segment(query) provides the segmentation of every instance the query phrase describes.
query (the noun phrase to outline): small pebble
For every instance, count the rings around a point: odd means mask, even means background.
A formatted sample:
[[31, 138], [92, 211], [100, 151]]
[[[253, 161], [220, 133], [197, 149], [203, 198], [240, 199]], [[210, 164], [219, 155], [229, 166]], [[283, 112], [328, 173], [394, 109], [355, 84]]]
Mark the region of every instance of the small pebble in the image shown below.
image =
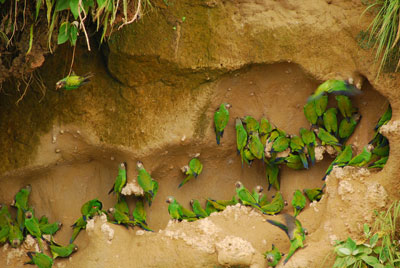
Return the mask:
[[64, 130], [60, 130], [60, 134], [64, 134]]
[[182, 136], [181, 140], [183, 143], [186, 139], [186, 136], [184, 134], [183, 137]]
[[254, 92], [252, 92], [251, 91], [250, 96], [254, 96]]
[[229, 91], [231, 91], [231, 88], [226, 89]]
[[250, 81], [249, 84], [253, 84], [253, 81]]
[[57, 141], [56, 136], [52, 136], [52, 142], [53, 144], [56, 143], [56, 139]]
[[79, 136], [81, 133], [78, 129], [76, 132]]
[[62, 151], [60, 149], [56, 149], [55, 151], [56, 153], [60, 153]]
[[114, 161], [116, 159], [112, 156], [110, 157], [111, 161]]

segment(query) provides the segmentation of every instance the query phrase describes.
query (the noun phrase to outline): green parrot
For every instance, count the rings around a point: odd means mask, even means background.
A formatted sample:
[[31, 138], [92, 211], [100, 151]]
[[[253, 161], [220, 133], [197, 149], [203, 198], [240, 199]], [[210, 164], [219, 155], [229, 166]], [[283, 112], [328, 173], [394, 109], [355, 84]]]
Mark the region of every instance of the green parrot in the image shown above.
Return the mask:
[[249, 135], [253, 132], [258, 132], [260, 126], [258, 121], [254, 118], [250, 116], [245, 116], [243, 119], [244, 122], [246, 126], [246, 130]]
[[300, 130], [300, 134], [303, 141], [306, 146], [308, 155], [310, 159], [311, 164], [314, 165], [315, 163], [315, 154], [316, 138], [314, 132], [311, 131], [304, 128], [301, 128]]
[[108, 194], [112, 193], [112, 192], [116, 193], [118, 201], [120, 198], [121, 192], [127, 182], [126, 167], [126, 163], [120, 163], [118, 170], [118, 174], [116, 178], [115, 182], [113, 186], [110, 190]]
[[354, 166], [361, 167], [367, 164], [371, 159], [372, 155], [371, 150], [369, 145], [364, 147], [362, 152], [361, 153], [357, 155], [349, 161], [348, 166]]
[[389, 155], [390, 148], [388, 142], [386, 138], [385, 139], [384, 143], [380, 144], [381, 145], [375, 146], [372, 150], [372, 160], [374, 160], [378, 157], [385, 157]]
[[272, 125], [267, 119], [263, 118], [262, 118], [260, 122], [259, 130], [259, 134], [261, 143], [265, 146], [266, 143], [270, 133], [271, 133], [274, 128]]
[[350, 118], [351, 118], [353, 113], [355, 110], [352, 105], [350, 98], [347, 96], [342, 95], [338, 95], [335, 97], [338, 103], [338, 108], [343, 117], [349, 122]]
[[39, 227], [40, 229], [42, 234], [54, 235], [57, 231], [61, 228], [62, 224], [61, 222], [56, 222], [51, 224], [49, 223], [45, 223], [41, 224], [39, 220]]
[[242, 165], [243, 166], [244, 159], [244, 155], [243, 151], [247, 143], [247, 137], [248, 139], [247, 133], [244, 127], [243, 126], [242, 121], [238, 118], [236, 118], [236, 122], [235, 126], [236, 128], [237, 146], [237, 151], [239, 155], [240, 153]]
[[288, 236], [290, 240], [290, 248], [286, 258], [283, 263], [286, 264], [287, 262], [296, 251], [299, 248], [303, 248], [304, 246], [303, 242], [304, 244], [305, 237], [308, 233], [306, 229], [303, 228], [299, 220], [298, 220], [294, 217], [288, 214], [284, 214], [283, 217], [284, 215], [285, 224], [272, 220], [266, 220], [270, 223], [278, 227], [285, 232]]
[[290, 143], [290, 138], [286, 136], [279, 136], [274, 142], [272, 146], [271, 152], [274, 153], [278, 152], [282, 152], [286, 150], [289, 147]]
[[12, 222], [9, 222], [9, 232], [8, 239], [11, 246], [15, 248], [19, 246], [22, 242], [24, 238], [24, 236], [22, 232], [19, 227]]
[[316, 106], [314, 101], [312, 101], [306, 103], [303, 108], [304, 114], [306, 118], [310, 123], [312, 126], [316, 126], [317, 125], [318, 117], [316, 110]]
[[386, 163], [388, 159], [388, 156], [384, 157], [383, 157], [376, 161], [372, 163], [367, 167], [369, 168], [383, 168]]
[[39, 221], [38, 220], [34, 215], [32, 210], [27, 210], [29, 211], [25, 212], [25, 222], [24, 220], [25, 227], [30, 234], [37, 239], [41, 251], [43, 251], [43, 244], [41, 239], [42, 237], [42, 233], [40, 229]]
[[97, 198], [95, 199], [90, 200], [82, 205], [81, 210], [81, 214], [87, 217], [87, 218], [91, 218], [100, 212], [101, 212], [102, 208], [102, 202], [100, 201]]
[[66, 246], [62, 246], [55, 243], [51, 243], [49, 246], [53, 257], [53, 260], [57, 258], [58, 257], [66, 258], [70, 256], [70, 255], [78, 250], [78, 247], [74, 244], [73, 243], [69, 244]]
[[16, 219], [20, 229], [21, 229], [22, 232], [24, 228], [24, 215], [25, 213], [28, 209], [28, 200], [32, 189], [31, 185], [24, 186], [26, 187], [21, 188], [19, 192], [15, 195], [15, 199], [13, 201], [12, 206], [16, 207], [17, 209], [17, 214]]
[[[212, 199], [210, 198], [206, 198], [207, 203], [208, 203], [216, 209], [216, 211], [223, 211], [226, 207], [228, 205], [218, 203], [217, 200]], [[207, 210], [207, 205], [206, 207], [206, 212]]]
[[227, 200], [211, 200], [213, 201], [217, 202], [216, 203], [225, 207], [228, 206], [232, 206], [237, 204], [238, 202], [239, 204], [238, 198], [237, 200], [236, 195], [235, 195], [231, 198], [233, 199]]
[[190, 221], [188, 222], [194, 221], [198, 219], [196, 214], [192, 211], [180, 205], [181, 206], [182, 214], [182, 218], [185, 220]]
[[342, 80], [328, 80], [323, 83], [319, 85], [315, 92], [308, 98], [308, 102], [315, 100], [324, 96], [324, 93], [332, 93], [338, 95], [345, 95], [350, 96], [358, 94], [362, 93], [361, 92], [361, 91], [351, 84], [346, 81]]
[[266, 175], [268, 183], [268, 191], [270, 190], [272, 186], [277, 190], [279, 191], [280, 189], [280, 183], [278, 175], [279, 175], [279, 166], [276, 164], [272, 162], [266, 162]]
[[219, 212], [218, 211], [211, 202], [207, 200], [206, 205], [205, 211], [207, 212], [208, 216], [215, 212]]
[[187, 176], [179, 185], [178, 188], [182, 187], [183, 185], [191, 179], [193, 178], [197, 178], [200, 173], [201, 173], [203, 168], [203, 164], [196, 158], [192, 158], [194, 159], [191, 159], [188, 166], [184, 166], [182, 170]]
[[282, 195], [280, 192], [276, 192], [276, 193], [271, 202], [266, 204], [261, 207], [261, 209], [264, 214], [273, 215], [280, 213], [287, 204]]
[[6, 225], [8, 225], [11, 220], [11, 215], [8, 209], [7, 205], [3, 204], [0, 204], [0, 227], [2, 227]]
[[297, 152], [305, 169], [308, 169], [308, 161], [305, 152], [307, 150], [305, 145], [300, 137], [296, 135], [291, 135], [290, 143], [290, 147], [292, 152]]
[[361, 118], [361, 115], [357, 113], [356, 113], [349, 119], [343, 119], [340, 124], [338, 134], [339, 132], [339, 137], [342, 143], [346, 142], [350, 137], [353, 133], [357, 125]]
[[328, 96], [327, 94], [323, 94], [321, 97], [314, 100], [316, 113], [319, 118], [321, 118], [326, 110], [328, 103]]
[[343, 150], [343, 151], [338, 154], [338, 155], [330, 165], [327, 170], [322, 180], [325, 180], [328, 175], [330, 174], [333, 169], [334, 166], [337, 166], [342, 167], [347, 165], [352, 158], [353, 157], [352, 153], [352, 149], [351, 145], [346, 145]]
[[39, 224], [41, 225], [50, 223], [49, 222], [47, 216], [43, 215], [39, 220]]
[[7, 225], [0, 227], [0, 244], [6, 243], [9, 235], [10, 229], [11, 228]]
[[290, 153], [288, 157], [284, 158], [284, 161], [288, 167], [292, 169], [299, 170], [304, 168], [304, 165], [302, 161], [300, 156], [295, 154]]
[[316, 201], [320, 201], [321, 197], [322, 199], [323, 192], [323, 188], [325, 187], [325, 183], [324, 185], [322, 188], [304, 189], [303, 192], [307, 197], [310, 201], [311, 202]]
[[336, 137], [332, 135], [323, 128], [315, 128], [314, 131], [317, 135], [317, 136], [321, 141], [323, 146], [324, 145], [329, 145], [333, 146], [336, 150], [340, 152], [341, 150], [341, 145]]
[[306, 199], [305, 197], [300, 190], [295, 190], [292, 201], [292, 205], [294, 209], [294, 217], [297, 217], [302, 210], [303, 210], [306, 205]]
[[121, 196], [121, 198], [114, 206], [114, 208], [118, 210], [123, 213], [128, 215], [129, 213], [129, 207], [126, 201], [125, 197]]
[[236, 192], [243, 205], [249, 205], [255, 208], [259, 209], [261, 208], [257, 202], [257, 201], [253, 196], [248, 189], [246, 189], [240, 181], [237, 181], [235, 184], [236, 188]]
[[86, 229], [87, 222], [86, 220], [86, 216], [82, 215], [82, 216], [78, 218], [78, 220], [70, 227], [73, 227], [73, 232], [72, 236], [70, 240], [70, 244], [73, 243], [76, 238], [81, 230], [84, 229]]
[[148, 201], [150, 207], [155, 197], [158, 190], [158, 183], [154, 180], [151, 177], [149, 173], [145, 170], [142, 162], [141, 161], [137, 161], [137, 165], [138, 173], [137, 179], [139, 186], [143, 189], [145, 193], [145, 197]]
[[263, 255], [264, 255], [265, 259], [267, 259], [267, 262], [268, 266], [273, 267], [275, 267], [279, 262], [284, 254], [280, 254], [282, 253], [272, 244], [272, 248], [270, 251], [266, 251]]
[[263, 159], [264, 157], [264, 147], [259, 138], [259, 136], [258, 132], [253, 132], [250, 134], [249, 141], [249, 149], [252, 154], [253, 155], [258, 159]]
[[255, 157], [251, 152], [247, 144], [243, 151], [243, 158], [246, 163], [251, 166], [252, 162], [254, 161]]
[[56, 89], [61, 89], [63, 88], [67, 90], [71, 90], [76, 89], [85, 84], [89, 82], [90, 80], [89, 78], [93, 77], [93, 74], [89, 73], [83, 76], [79, 76], [74, 74], [68, 76], [60, 80], [56, 83]]
[[115, 208], [112, 208], [108, 209], [108, 211], [113, 217], [115, 222], [112, 223], [121, 224], [127, 227], [129, 226], [133, 227], [135, 224], [135, 222], [129, 218], [129, 213], [125, 213], [122, 211], [121, 211], [114, 207]]
[[380, 128], [382, 126], [386, 124], [391, 120], [392, 114], [392, 109], [390, 104], [389, 103], [387, 110], [385, 112], [379, 120], [377, 124], [374, 129], [377, 133]]
[[147, 231], [152, 231], [148, 226], [146, 220], [146, 212], [144, 208], [144, 204], [143, 200], [137, 200], [136, 203], [136, 205], [132, 215], [134, 219], [136, 225]]
[[324, 126], [327, 131], [328, 132], [336, 137], [338, 129], [337, 112], [337, 109], [335, 108], [330, 108], [324, 113], [323, 118]]
[[31, 260], [30, 261], [25, 263], [26, 264], [34, 264], [39, 268], [51, 268], [53, 264], [53, 259], [45, 254], [38, 252], [28, 252], [27, 254]]
[[226, 103], [222, 103], [219, 108], [220, 109], [217, 109], [214, 115], [214, 123], [216, 136], [216, 140], [218, 145], [220, 144], [220, 138], [223, 137], [224, 130], [229, 120], [229, 110], [232, 106], [230, 104]]
[[171, 196], [169, 196], [166, 201], [169, 205], [168, 206], [168, 211], [170, 215], [171, 218], [177, 220], [181, 221], [183, 218], [183, 214], [181, 205]]
[[259, 203], [260, 199], [260, 195], [261, 195], [263, 191], [263, 187], [259, 185], [258, 185], [253, 189], [252, 196], [253, 196], [257, 203]]
[[198, 218], [204, 218], [208, 217], [208, 213], [202, 208], [199, 201], [195, 199], [191, 199], [193, 200], [190, 200], [190, 204], [194, 213], [195, 213]]
[[286, 132], [285, 131], [278, 128], [274, 128], [271, 132], [268, 140], [269, 142], [273, 142], [278, 138], [282, 136], [286, 136], [286, 137], [288, 136]]

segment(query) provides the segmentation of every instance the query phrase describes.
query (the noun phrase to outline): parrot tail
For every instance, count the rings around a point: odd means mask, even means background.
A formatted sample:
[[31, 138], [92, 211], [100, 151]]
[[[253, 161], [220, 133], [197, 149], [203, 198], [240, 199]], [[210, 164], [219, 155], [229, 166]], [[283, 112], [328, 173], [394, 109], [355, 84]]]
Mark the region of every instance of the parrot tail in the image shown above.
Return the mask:
[[308, 169], [309, 165], [308, 167], [308, 163], [306, 155], [304, 153], [300, 153], [299, 155], [305, 169]]
[[282, 230], [288, 235], [288, 228], [283, 224], [274, 220], [268, 220], [266, 221], [273, 225], [281, 229]]
[[111, 194], [114, 190], [114, 184], [108, 193], [109, 194]]

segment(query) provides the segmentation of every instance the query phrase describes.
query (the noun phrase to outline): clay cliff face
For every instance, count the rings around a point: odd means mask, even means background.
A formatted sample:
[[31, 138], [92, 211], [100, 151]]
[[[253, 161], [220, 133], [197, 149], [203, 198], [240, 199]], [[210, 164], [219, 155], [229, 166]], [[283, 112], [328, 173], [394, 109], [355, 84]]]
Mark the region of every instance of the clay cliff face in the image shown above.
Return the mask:
[[[10, 203], [17, 190], [29, 182], [33, 187], [31, 201], [39, 215], [47, 214], [51, 220], [61, 220], [65, 226], [56, 238], [65, 244], [73, 231], [69, 227], [79, 215], [81, 203], [98, 196], [107, 208], [113, 206], [116, 197], [107, 194], [116, 176], [118, 163], [125, 160], [128, 164], [128, 181], [135, 184], [135, 163], [139, 158], [151, 174], [160, 184], [160, 190], [152, 208], [147, 208], [149, 225], [157, 232], [147, 234], [105, 223], [99, 218], [93, 222], [93, 228], [81, 234], [76, 241], [80, 249], [70, 260], [58, 261], [66, 267], [212, 267], [216, 265], [245, 265], [255, 267], [266, 267], [261, 253], [269, 249], [272, 243], [285, 252], [290, 246], [284, 234], [264, 221], [265, 217], [244, 208], [237, 207], [195, 223], [167, 224], [169, 218], [164, 197], [171, 195], [188, 208], [189, 199], [209, 197], [228, 200], [234, 193], [234, 182], [239, 179], [250, 189], [259, 184], [266, 188], [265, 172], [261, 163], [242, 168], [235, 150], [234, 118], [249, 115], [259, 118], [264, 116], [290, 133], [296, 134], [299, 128], [308, 126], [301, 109], [307, 98], [321, 81], [332, 78], [353, 78], [355, 84], [362, 85], [363, 94], [353, 100], [363, 117], [351, 141], [360, 150], [372, 137], [372, 129], [390, 101], [393, 109], [392, 122], [397, 122], [399, 102], [398, 74], [384, 75], [377, 81], [372, 52], [362, 50], [355, 39], [359, 31], [366, 28], [371, 18], [367, 14], [360, 19], [364, 6], [358, 1], [333, 0], [275, 1], [217, 1], [161, 1], [141, 21], [118, 32], [98, 51], [90, 53], [78, 49], [74, 71], [78, 73], [92, 72], [97, 75], [89, 84], [75, 91], [61, 93], [54, 90], [54, 83], [68, 72], [71, 53], [65, 48], [48, 58], [40, 73], [47, 87], [45, 96], [34, 86], [18, 106], [13, 105], [19, 96], [3, 96], [0, 100], [1, 151], [7, 152], [1, 155], [0, 202]], [[398, 196], [399, 138], [395, 124], [386, 135], [390, 141], [390, 159], [382, 172], [370, 173], [354, 169], [336, 170], [327, 180], [327, 192], [321, 202], [306, 208], [299, 218], [310, 233], [306, 240], [308, 247], [296, 253], [286, 267], [318, 267], [328, 254], [333, 240], [358, 235], [364, 222], [372, 221], [372, 210], [384, 208], [390, 199]], [[331, 160], [327, 155], [324, 160], [308, 171], [281, 170], [282, 193], [289, 201], [294, 190], [322, 186], [321, 179]], [[212, 115], [222, 101], [232, 103], [231, 117], [221, 145], [217, 147], [212, 126]], [[179, 169], [197, 152], [205, 166], [202, 176], [178, 190], [177, 186], [183, 178]], [[12, 258], [13, 251], [0, 251], [0, 265], [22, 266], [23, 257]], [[114, 229], [112, 237], [104, 225]], [[5, 92], [15, 92], [11, 85]], [[293, 207], [289, 206], [284, 211], [291, 212]]]

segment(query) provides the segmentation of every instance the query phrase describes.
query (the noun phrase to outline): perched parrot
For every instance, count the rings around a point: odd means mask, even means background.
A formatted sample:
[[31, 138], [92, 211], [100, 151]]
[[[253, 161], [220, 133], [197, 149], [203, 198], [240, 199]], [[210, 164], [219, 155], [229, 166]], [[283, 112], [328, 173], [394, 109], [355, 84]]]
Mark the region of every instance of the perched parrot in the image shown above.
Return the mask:
[[130, 219], [129, 214], [119, 210], [115, 207], [113, 208], [108, 209], [108, 211], [113, 217], [115, 222], [112, 223], [121, 224], [127, 227], [130, 226], [132, 227], [136, 224], [135, 223], [134, 221]]
[[273, 267], [275, 267], [279, 262], [284, 254], [280, 254], [282, 253], [272, 244], [272, 248], [270, 251], [266, 251], [263, 255], [264, 255], [265, 259], [267, 259], [267, 262], [268, 266]]
[[369, 145], [368, 145], [364, 147], [362, 152], [361, 153], [357, 155], [349, 161], [348, 166], [354, 166], [361, 167], [367, 164], [371, 159], [372, 153]]
[[146, 220], [146, 212], [144, 208], [144, 204], [143, 200], [137, 200], [136, 203], [135, 208], [132, 214], [135, 224], [136, 225], [147, 231], [152, 231], [148, 226]]
[[137, 161], [137, 165], [138, 173], [137, 179], [139, 186], [143, 189], [145, 193], [144, 196], [148, 201], [150, 207], [155, 197], [158, 190], [158, 185], [157, 181], [153, 180], [150, 175], [144, 168], [143, 164], [141, 161]]
[[265, 146], [266, 143], [270, 133], [271, 133], [274, 128], [272, 125], [267, 119], [263, 118], [262, 118], [260, 122], [259, 130], [259, 134], [261, 143]]
[[120, 200], [114, 205], [114, 208], [125, 214], [129, 214], [129, 207], [126, 201], [125, 197], [121, 196]]
[[323, 189], [325, 185], [324, 183], [324, 186], [322, 188], [304, 189], [303, 192], [307, 197], [310, 201], [311, 202], [315, 201], [319, 201], [322, 197], [323, 193]]
[[70, 243], [73, 243], [76, 238], [81, 230], [84, 229], [86, 229], [87, 222], [86, 219], [86, 215], [85, 217], [84, 215], [79, 218], [78, 219], [71, 227], [73, 227], [73, 232], [72, 236], [70, 240]]
[[236, 199], [236, 194], [232, 199], [228, 200], [219, 200], [209, 199], [211, 198], [205, 199], [210, 202], [217, 210], [224, 210], [227, 206], [231, 206], [235, 205], [240, 202]]
[[299, 170], [304, 168], [304, 165], [299, 155], [294, 154], [290, 154], [289, 156], [284, 159], [284, 161], [288, 167], [292, 169]]
[[317, 136], [321, 141], [323, 146], [324, 145], [329, 145], [333, 146], [336, 150], [340, 152], [341, 150], [341, 145], [336, 137], [328, 133], [325, 129], [321, 128], [318, 128], [314, 129], [314, 131], [317, 135]]
[[361, 115], [357, 113], [355, 113], [351, 118], [342, 120], [339, 126], [339, 132], [338, 130], [340, 141], [343, 143], [345, 143], [350, 137], [353, 133], [357, 125], [361, 118]]
[[235, 126], [236, 128], [237, 146], [237, 150], [241, 157], [242, 166], [243, 166], [244, 158], [244, 154], [243, 152], [245, 147], [247, 143], [247, 133], [244, 127], [243, 126], [242, 121], [238, 118], [236, 118], [236, 122]]
[[[207, 203], [208, 203], [213, 207], [217, 210], [215, 211], [223, 211], [226, 207], [228, 205], [224, 204], [221, 204], [217, 202], [218, 201], [210, 198], [206, 198]], [[206, 208], [207, 210], [207, 205]]]
[[272, 130], [269, 137], [268, 141], [273, 142], [278, 138], [282, 136], [283, 136], [287, 137], [288, 136], [286, 132], [285, 131], [278, 128], [276, 128]]
[[290, 143], [290, 138], [286, 136], [279, 136], [274, 142], [272, 146], [271, 152], [273, 153], [278, 152], [282, 152], [286, 150], [289, 147]]
[[27, 254], [31, 260], [30, 261], [25, 263], [26, 264], [34, 264], [39, 268], [51, 268], [53, 264], [53, 259], [45, 254], [38, 252], [28, 252]]
[[305, 197], [300, 190], [295, 190], [292, 201], [292, 205], [294, 209], [294, 217], [297, 217], [302, 210], [303, 210], [306, 205], [306, 199]]
[[9, 224], [8, 223], [11, 221], [11, 215], [8, 209], [7, 205], [3, 204], [0, 204], [0, 227], [2, 227]]
[[311, 131], [304, 128], [301, 128], [300, 130], [300, 134], [303, 141], [306, 146], [308, 155], [310, 159], [311, 164], [314, 165], [315, 163], [315, 154], [316, 138], [314, 132]]
[[350, 98], [347, 96], [342, 95], [338, 95], [335, 97], [338, 103], [338, 108], [343, 117], [349, 122], [350, 118], [352, 117], [353, 113], [355, 110], [352, 105]]
[[39, 220], [39, 224], [41, 225], [50, 223], [48, 221], [48, 220], [47, 216], [43, 215]]
[[271, 202], [261, 207], [261, 209], [264, 214], [273, 215], [280, 213], [287, 204], [287, 203], [283, 198], [282, 194], [280, 192], [276, 192], [276, 193]]
[[263, 187], [259, 185], [257, 185], [253, 190], [252, 194], [257, 203], [259, 203], [260, 199], [260, 196], [263, 191]]
[[338, 155], [330, 165], [327, 170], [322, 180], [325, 180], [328, 175], [330, 174], [333, 169], [334, 166], [342, 167], [347, 165], [350, 160], [351, 160], [353, 156], [352, 153], [352, 149], [351, 145], [346, 145], [343, 150], [343, 151], [338, 154]]
[[170, 215], [171, 218], [177, 220], [181, 221], [183, 218], [183, 214], [181, 205], [171, 196], [169, 196], [166, 201], [169, 205], [168, 206], [168, 211]]
[[194, 213], [196, 214], [197, 218], [204, 218], [208, 217], [208, 213], [202, 208], [199, 201], [195, 199], [191, 199], [193, 200], [190, 200], [190, 204]]
[[181, 206], [182, 214], [182, 218], [185, 220], [190, 221], [188, 222], [194, 221], [198, 219], [197, 215], [192, 211], [188, 209], [184, 208], [186, 207]]
[[376, 159], [377, 155], [379, 157], [385, 157], [389, 155], [390, 148], [389, 145], [388, 141], [385, 137], [385, 142], [379, 145], [374, 147], [371, 152], [372, 152], [372, 158], [373, 160]]
[[32, 189], [31, 185], [27, 185], [21, 189], [20, 190], [15, 196], [15, 198], [12, 204], [12, 206], [16, 207], [17, 209], [17, 215], [16, 219], [20, 229], [21, 229], [22, 232], [24, 228], [24, 215], [25, 213], [28, 209], [28, 200]]
[[379, 131], [380, 127], [386, 124], [391, 120], [392, 114], [392, 109], [390, 104], [389, 103], [387, 110], [385, 112], [379, 120], [377, 124], [374, 129], [375, 131]]
[[214, 123], [216, 136], [216, 140], [218, 145], [220, 144], [220, 138], [223, 137], [224, 130], [229, 120], [229, 113], [228, 108], [229, 110], [232, 106], [230, 104], [226, 103], [222, 103], [219, 108], [220, 109], [217, 109], [214, 115]]
[[42, 252], [43, 252], [43, 244], [41, 238], [42, 240], [42, 233], [40, 229], [39, 221], [38, 220], [34, 215], [32, 210], [27, 210], [29, 211], [25, 212], [25, 222], [24, 220], [25, 227], [30, 234], [37, 239], [39, 246]]
[[9, 232], [8, 239], [11, 246], [15, 248], [19, 246], [22, 242], [24, 238], [24, 236], [22, 232], [19, 227], [12, 222], [10, 222], [8, 226], [9, 226]]
[[206, 205], [205, 211], [207, 212], [208, 216], [215, 212], [217, 212], [220, 210], [217, 210], [211, 202], [207, 200]]
[[388, 159], [388, 156], [384, 157], [383, 157], [376, 161], [372, 163], [367, 167], [369, 168], [383, 168], [386, 163]]
[[324, 126], [327, 131], [328, 132], [333, 135], [336, 136], [337, 136], [338, 127], [337, 114], [337, 109], [335, 108], [330, 108], [324, 113], [323, 118]]
[[303, 242], [304, 244], [305, 237], [308, 233], [306, 229], [303, 228], [299, 220], [298, 220], [294, 217], [288, 214], [284, 214], [285, 224], [272, 220], [266, 220], [270, 223], [278, 227], [285, 232], [288, 236], [290, 240], [290, 248], [286, 258], [284, 261], [285, 265], [290, 258], [294, 253], [295, 253], [298, 248], [303, 248], [304, 246]]
[[58, 257], [66, 258], [70, 256], [70, 255], [78, 250], [78, 247], [74, 244], [73, 243], [69, 244], [66, 246], [62, 246], [57, 244], [53, 242], [49, 245], [53, 258], [53, 260], [57, 258]]
[[292, 152], [297, 152], [305, 169], [308, 169], [308, 163], [307, 158], [305, 152], [307, 150], [305, 146], [305, 145], [300, 137], [296, 135], [291, 135], [290, 143], [290, 147]]
[[236, 188], [236, 192], [243, 205], [249, 205], [258, 209], [260, 209], [260, 207], [256, 200], [247, 188], [246, 189], [240, 181], [237, 181], [235, 184]]
[[327, 94], [323, 94], [321, 97], [314, 100], [316, 113], [319, 118], [323, 118], [322, 117], [326, 110], [328, 103], [328, 96]]
[[271, 188], [272, 185], [276, 190], [280, 191], [280, 184], [278, 174], [279, 176], [279, 166], [276, 164], [272, 162], [266, 162], [266, 175], [268, 183], [268, 192]]
[[118, 170], [118, 174], [116, 178], [115, 182], [113, 186], [110, 190], [108, 194], [112, 193], [112, 192], [116, 193], [117, 197], [117, 201], [118, 199], [119, 201], [122, 190], [126, 184], [127, 182], [126, 167], [126, 163], [120, 163]]
[[258, 132], [260, 126], [258, 121], [254, 118], [250, 116], [245, 116], [243, 119], [244, 122], [246, 127], [246, 130], [249, 135], [253, 132]]
[[264, 147], [259, 138], [258, 133], [259, 132], [253, 132], [250, 134], [249, 141], [249, 149], [252, 154], [253, 155], [258, 159], [263, 159], [264, 157]]
[[56, 89], [61, 89], [63, 88], [67, 90], [71, 90], [76, 89], [85, 84], [89, 82], [90, 80], [89, 78], [93, 77], [93, 74], [89, 73], [83, 76], [79, 76], [74, 74], [68, 76], [60, 80], [56, 83]]
[[9, 225], [4, 225], [6, 226], [1, 226], [0, 229], [0, 244], [6, 243], [9, 235], [10, 229]]
[[51, 224], [49, 223], [45, 223], [41, 224], [39, 220], [39, 227], [41, 231], [42, 234], [53, 235], [61, 228], [62, 224], [61, 222], [55, 222]]
[[252, 162], [254, 161], [255, 157], [251, 152], [247, 144], [243, 151], [243, 158], [246, 163], [251, 166]]
[[81, 214], [87, 217], [87, 218], [91, 218], [102, 211], [102, 202], [100, 201], [97, 198], [95, 199], [90, 200], [82, 205], [81, 210]]
[[328, 80], [318, 86], [316, 90], [313, 95], [312, 95], [308, 98], [308, 102], [315, 100], [324, 96], [324, 93], [332, 93], [338, 95], [345, 95], [350, 96], [358, 94], [362, 93], [361, 92], [361, 91], [351, 84], [346, 81], [342, 80]]
[[200, 173], [201, 173], [203, 168], [203, 164], [196, 158], [192, 158], [194, 159], [191, 159], [188, 166], [184, 166], [182, 169], [182, 171], [188, 176], [179, 184], [178, 188], [182, 187], [183, 185], [191, 179], [193, 178], [197, 178]]
[[304, 106], [303, 110], [306, 118], [310, 123], [312, 126], [316, 126], [317, 125], [318, 117], [316, 110], [315, 102], [313, 101], [309, 102], [307, 102]]

